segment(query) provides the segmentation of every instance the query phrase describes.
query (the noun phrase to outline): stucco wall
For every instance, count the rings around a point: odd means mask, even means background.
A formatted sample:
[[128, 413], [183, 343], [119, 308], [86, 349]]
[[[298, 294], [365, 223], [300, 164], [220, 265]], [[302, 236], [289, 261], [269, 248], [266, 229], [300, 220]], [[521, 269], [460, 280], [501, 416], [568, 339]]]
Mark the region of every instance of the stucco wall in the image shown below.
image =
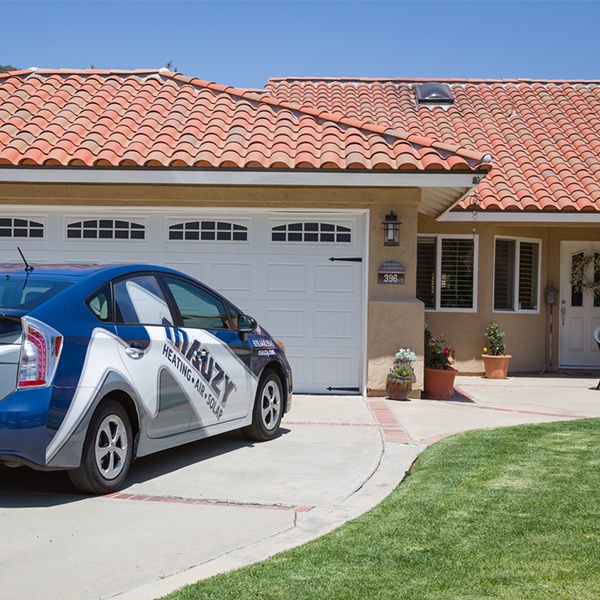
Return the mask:
[[[434, 311], [425, 311], [431, 332], [436, 336], [443, 333], [446, 340], [456, 351], [456, 365], [461, 373], [476, 374], [483, 373], [482, 351], [487, 343], [483, 333], [489, 321], [495, 321], [506, 334], [507, 353], [512, 355], [509, 372], [540, 372], [549, 358], [549, 310], [544, 301], [544, 293], [548, 284], [560, 288], [560, 262], [561, 240], [600, 240], [600, 228], [578, 224], [536, 225], [508, 225], [477, 222], [475, 228], [479, 243], [477, 313], [461, 313]], [[505, 236], [541, 240], [540, 310], [538, 314], [524, 314], [493, 311], [493, 283], [494, 245], [495, 236]], [[442, 234], [473, 234], [473, 223], [437, 223], [432, 219], [420, 215], [419, 222], [419, 233]], [[553, 363], [557, 362], [560, 328], [558, 324], [557, 308], [555, 306], [553, 333]]]

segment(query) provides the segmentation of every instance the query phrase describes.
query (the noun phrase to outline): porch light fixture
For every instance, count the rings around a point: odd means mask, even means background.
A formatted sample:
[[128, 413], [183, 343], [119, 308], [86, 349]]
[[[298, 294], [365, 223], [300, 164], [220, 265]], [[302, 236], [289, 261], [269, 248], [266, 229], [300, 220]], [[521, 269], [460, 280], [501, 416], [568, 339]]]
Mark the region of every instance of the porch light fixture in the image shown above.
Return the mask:
[[399, 246], [399, 226], [402, 224], [392, 210], [390, 214], [386, 215], [385, 219], [382, 223], [384, 227], [384, 246]]

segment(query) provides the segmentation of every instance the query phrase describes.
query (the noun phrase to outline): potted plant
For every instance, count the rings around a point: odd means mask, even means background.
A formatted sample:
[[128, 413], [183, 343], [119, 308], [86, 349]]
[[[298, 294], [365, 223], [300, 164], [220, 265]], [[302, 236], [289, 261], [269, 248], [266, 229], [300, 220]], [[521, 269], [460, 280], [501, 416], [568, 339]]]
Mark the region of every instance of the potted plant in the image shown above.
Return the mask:
[[425, 345], [424, 360], [425, 364], [424, 373], [424, 392], [426, 397], [438, 399], [450, 399], [453, 392], [454, 383], [457, 372], [453, 366], [454, 360], [454, 351], [452, 347], [447, 346], [442, 334], [439, 340], [434, 339], [426, 324], [425, 329]]
[[506, 347], [504, 341], [505, 333], [500, 330], [498, 324], [494, 322], [490, 322], [487, 326], [484, 334], [488, 341], [488, 346], [484, 348], [484, 352], [482, 356], [484, 364], [486, 378], [495, 379], [504, 379], [507, 375], [511, 355], [507, 355], [505, 351]]
[[414, 377], [414, 373], [412, 364], [417, 360], [416, 354], [408, 348], [400, 348], [395, 355], [394, 362], [387, 378], [386, 389], [389, 398], [395, 400], [407, 400], [412, 389], [412, 385]]

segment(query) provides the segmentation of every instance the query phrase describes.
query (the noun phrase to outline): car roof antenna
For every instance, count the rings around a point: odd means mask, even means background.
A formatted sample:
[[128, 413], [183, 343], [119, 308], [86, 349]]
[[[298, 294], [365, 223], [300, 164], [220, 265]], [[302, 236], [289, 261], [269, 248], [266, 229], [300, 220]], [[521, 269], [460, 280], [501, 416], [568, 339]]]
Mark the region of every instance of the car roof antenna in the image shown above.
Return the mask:
[[34, 269], [34, 267], [28, 264], [28, 263], [23, 253], [20, 248], [21, 247], [17, 247], [22, 259], [25, 264], [25, 270], [27, 274], [31, 273]]

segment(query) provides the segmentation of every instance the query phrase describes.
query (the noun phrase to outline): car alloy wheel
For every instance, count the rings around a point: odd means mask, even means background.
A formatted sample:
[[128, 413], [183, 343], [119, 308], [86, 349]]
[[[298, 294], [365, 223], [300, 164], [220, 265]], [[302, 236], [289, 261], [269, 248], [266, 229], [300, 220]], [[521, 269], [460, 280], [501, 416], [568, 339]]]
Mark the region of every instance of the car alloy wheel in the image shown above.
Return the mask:
[[243, 434], [250, 440], [259, 441], [266, 441], [275, 438], [277, 435], [283, 414], [283, 387], [279, 375], [274, 371], [268, 369], [263, 374], [260, 380], [258, 387], [254, 405], [252, 423], [242, 429]]
[[105, 417], [97, 431], [95, 441], [95, 453], [96, 465], [102, 476], [109, 480], [115, 479], [122, 471], [127, 459], [128, 447], [128, 437], [124, 422], [116, 414], [112, 414]]
[[89, 424], [84, 445], [80, 467], [69, 471], [69, 476], [73, 484], [80, 492], [92, 494], [100, 494], [113, 492], [121, 486], [127, 475], [132, 459], [132, 430], [128, 414], [124, 407], [116, 400], [108, 398], [102, 401], [96, 410]]

